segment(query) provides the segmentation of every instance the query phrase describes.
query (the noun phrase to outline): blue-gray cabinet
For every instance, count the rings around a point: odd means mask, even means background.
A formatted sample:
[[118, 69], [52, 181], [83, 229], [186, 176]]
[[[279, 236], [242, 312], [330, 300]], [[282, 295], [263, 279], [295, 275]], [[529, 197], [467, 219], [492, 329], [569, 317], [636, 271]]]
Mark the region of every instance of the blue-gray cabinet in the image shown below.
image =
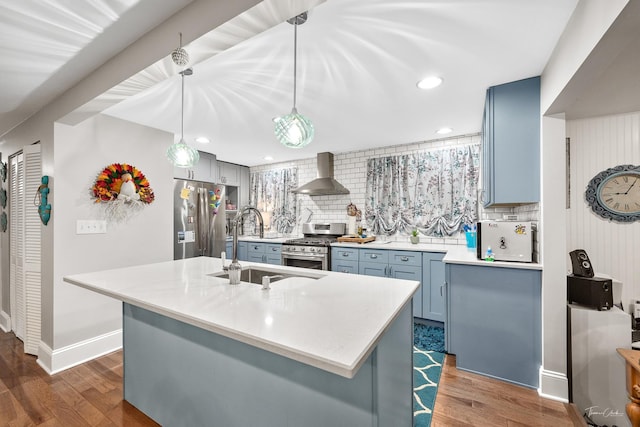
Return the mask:
[[373, 249], [366, 248], [360, 249], [359, 260], [359, 274], [380, 277], [392, 277], [388, 274], [389, 266], [388, 264], [389, 258], [387, 250]]
[[359, 270], [359, 249], [342, 247], [331, 247], [331, 271], [346, 273], [358, 274]]
[[392, 250], [364, 247], [360, 249], [350, 247], [332, 246], [331, 251], [331, 271], [421, 281], [420, 287], [413, 298], [413, 316], [441, 322], [446, 322], [445, 286], [445, 266], [442, 260], [445, 254], [415, 251]]
[[456, 364], [458, 368], [494, 377], [536, 389], [539, 384], [539, 368], [541, 364], [541, 271], [537, 270], [453, 264], [446, 264], [447, 295], [447, 351], [456, 355]]
[[[247, 246], [247, 242], [239, 241], [238, 244], [238, 249], [237, 257], [238, 255], [238, 260], [243, 261], [248, 261]], [[225, 250], [226, 254], [226, 258], [231, 261], [233, 258], [232, 241], [227, 241]]]
[[531, 78], [491, 87], [487, 90], [482, 128], [482, 202], [485, 207], [499, 205], [513, 205], [540, 202], [540, 77]]
[[[388, 277], [400, 279], [422, 281], [422, 256], [420, 252], [372, 249], [361, 249], [359, 256], [359, 274], [366, 275], [384, 277]], [[423, 317], [422, 306], [422, 284], [420, 288], [413, 297], [413, 315], [417, 317]]]
[[446, 322], [446, 310], [445, 297], [446, 293], [445, 270], [445, 265], [442, 261], [444, 257], [444, 253], [422, 253], [422, 285], [421, 283], [422, 299], [421, 315], [413, 314], [419, 317], [442, 322]]
[[248, 258], [247, 260], [251, 262], [265, 263], [277, 265], [281, 265], [281, 252], [282, 244], [255, 242], [247, 242], [248, 249], [247, 250]]

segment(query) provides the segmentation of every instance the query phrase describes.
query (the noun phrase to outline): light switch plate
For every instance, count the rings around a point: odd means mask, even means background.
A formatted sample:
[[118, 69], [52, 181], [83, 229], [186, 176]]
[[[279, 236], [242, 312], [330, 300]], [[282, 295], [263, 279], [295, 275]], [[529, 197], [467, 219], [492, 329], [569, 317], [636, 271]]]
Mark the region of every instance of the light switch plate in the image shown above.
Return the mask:
[[105, 234], [107, 231], [107, 225], [105, 220], [77, 220], [76, 234]]

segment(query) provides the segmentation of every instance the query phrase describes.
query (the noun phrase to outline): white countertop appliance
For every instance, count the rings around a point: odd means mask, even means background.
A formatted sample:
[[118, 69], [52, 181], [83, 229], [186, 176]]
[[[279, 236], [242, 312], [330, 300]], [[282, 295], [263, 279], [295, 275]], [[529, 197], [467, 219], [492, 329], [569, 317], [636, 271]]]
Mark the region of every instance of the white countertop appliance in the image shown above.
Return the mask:
[[477, 223], [477, 253], [478, 259], [484, 259], [488, 249], [490, 247], [494, 255], [494, 260], [500, 261], [533, 262], [533, 242], [534, 224], [530, 221], [498, 221], [486, 220]]

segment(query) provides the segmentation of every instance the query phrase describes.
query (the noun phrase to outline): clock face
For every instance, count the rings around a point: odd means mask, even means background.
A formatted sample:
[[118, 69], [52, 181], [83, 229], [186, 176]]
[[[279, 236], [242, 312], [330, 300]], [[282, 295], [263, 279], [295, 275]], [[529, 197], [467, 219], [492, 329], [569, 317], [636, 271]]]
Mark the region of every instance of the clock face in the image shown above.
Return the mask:
[[603, 171], [598, 174], [590, 181], [585, 194], [587, 202], [595, 213], [605, 218], [622, 222], [629, 222], [640, 220], [640, 166], [626, 165], [621, 165]]
[[614, 212], [623, 214], [636, 213], [640, 213], [640, 174], [627, 172], [615, 174], [606, 179], [600, 184], [597, 194], [604, 208]]

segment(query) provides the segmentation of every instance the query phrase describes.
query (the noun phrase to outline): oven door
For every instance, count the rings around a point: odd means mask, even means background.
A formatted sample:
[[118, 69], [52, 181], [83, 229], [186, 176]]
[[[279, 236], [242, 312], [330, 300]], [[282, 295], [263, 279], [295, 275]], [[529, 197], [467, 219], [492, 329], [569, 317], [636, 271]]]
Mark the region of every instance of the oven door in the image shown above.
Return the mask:
[[282, 265], [288, 266], [314, 269], [321, 270], [329, 270], [328, 254], [311, 254], [289, 253], [282, 251]]

